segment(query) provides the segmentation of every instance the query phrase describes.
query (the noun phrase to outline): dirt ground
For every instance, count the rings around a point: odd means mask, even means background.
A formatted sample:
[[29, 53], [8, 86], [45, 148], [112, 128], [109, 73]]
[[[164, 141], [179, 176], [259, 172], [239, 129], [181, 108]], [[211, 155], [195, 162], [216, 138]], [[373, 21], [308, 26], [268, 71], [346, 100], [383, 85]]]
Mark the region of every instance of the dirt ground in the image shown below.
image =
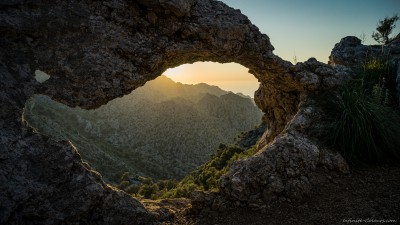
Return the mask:
[[240, 208], [233, 208], [224, 213], [206, 212], [195, 215], [188, 213], [190, 206], [190, 200], [186, 199], [176, 199], [156, 201], [147, 200], [143, 200], [143, 204], [151, 211], [155, 212], [167, 219], [162, 224], [190, 225], [188, 224], [204, 225], [263, 225], [268, 224], [275, 225], [293, 224], [297, 225], [324, 224], [400, 224], [400, 166], [361, 166], [352, 169], [351, 173], [328, 183], [322, 184], [315, 187], [309, 197], [301, 201], [283, 202], [279, 202], [270, 206], [265, 212], [256, 212], [248, 209]]

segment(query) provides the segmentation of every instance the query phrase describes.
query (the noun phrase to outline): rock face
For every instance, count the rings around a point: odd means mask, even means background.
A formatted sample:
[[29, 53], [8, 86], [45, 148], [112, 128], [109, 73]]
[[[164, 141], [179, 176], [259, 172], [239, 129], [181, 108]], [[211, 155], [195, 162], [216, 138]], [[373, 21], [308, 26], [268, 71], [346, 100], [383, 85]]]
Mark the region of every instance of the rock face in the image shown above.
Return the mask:
[[400, 36], [394, 39], [391, 43], [384, 45], [363, 45], [360, 39], [356, 37], [352, 36], [348, 36], [341, 39], [341, 41], [335, 45], [329, 57], [329, 64], [334, 65], [341, 64], [349, 67], [353, 67], [361, 65], [366, 62], [370, 59], [378, 57], [390, 57], [392, 60], [397, 61], [400, 59]]
[[320, 147], [316, 142], [311, 140], [304, 134], [304, 130], [308, 128], [312, 125], [313, 114], [316, 113], [316, 109], [311, 106], [301, 108], [285, 130], [270, 144], [262, 149], [259, 154], [245, 160], [236, 161], [232, 166], [229, 172], [221, 180], [220, 185], [220, 189], [223, 195], [229, 199], [235, 201], [237, 205], [244, 206], [248, 206], [255, 209], [264, 209], [269, 202], [283, 199], [301, 199], [311, 191], [312, 185], [326, 181], [326, 177], [334, 175], [348, 172], [348, 165], [339, 153], [333, 153], [326, 149]]
[[0, 101], [1, 105], [0, 116], [0, 183], [0, 224], [30, 224], [91, 223], [106, 224], [110, 223], [121, 224], [135, 223], [140, 224], [151, 224], [154, 220], [153, 216], [149, 214], [139, 202], [123, 192], [112, 189], [103, 182], [101, 176], [86, 165], [82, 163], [80, 156], [74, 147], [67, 142], [56, 142], [34, 132], [31, 128], [27, 127], [21, 116], [21, 111], [27, 98], [33, 93], [35, 82], [32, 78], [32, 74], [28, 66], [18, 65], [2, 57], [0, 67]]
[[[89, 109], [98, 107], [112, 99], [129, 93], [134, 89], [155, 78], [168, 68], [197, 61], [236, 62], [246, 66], [261, 84], [255, 96], [256, 104], [264, 111], [269, 128], [262, 141], [260, 153], [249, 160], [237, 162], [222, 183], [222, 193], [229, 198], [248, 204], [259, 199], [268, 199], [269, 193], [285, 192], [286, 196], [302, 196], [312, 185], [314, 178], [305, 175], [320, 168], [339, 171], [346, 167], [340, 156], [327, 153], [320, 149], [301, 132], [302, 123], [306, 109], [298, 103], [305, 101], [307, 94], [322, 88], [332, 88], [350, 75], [342, 66], [328, 66], [313, 60], [294, 66], [274, 55], [273, 48], [267, 35], [262, 34], [239, 10], [235, 10], [218, 1], [210, 0], [193, 0], [189, 1], [173, 0], [136, 0], [80, 1], [76, 0], [34, 1], [15, 0], [0, 2], [0, 171], [0, 223], [19, 224], [93, 223], [102, 224], [151, 224], [154, 218], [138, 201], [105, 185], [99, 175], [83, 164], [77, 151], [68, 142], [56, 142], [32, 131], [23, 121], [22, 110], [27, 99], [36, 93], [45, 94], [62, 103]], [[38, 69], [50, 75], [50, 79], [42, 83], [36, 82], [33, 72]]]
[[350, 36], [343, 38], [340, 42], [336, 44], [331, 53], [329, 57], [329, 64], [334, 65], [340, 64], [349, 67], [356, 67], [364, 63], [368, 62], [368, 60], [379, 57], [388, 58], [397, 66], [397, 96], [400, 101], [400, 33], [388, 44], [384, 45], [373, 45], [369, 46], [361, 44], [361, 40], [354, 36]]
[[[339, 153], [334, 153], [322, 147], [314, 140], [310, 139], [307, 134], [309, 129], [322, 113], [310, 100], [302, 99], [302, 103], [298, 104], [298, 111], [288, 123], [282, 132], [271, 142], [262, 138], [259, 146], [260, 150], [255, 156], [235, 162], [228, 173], [222, 177], [220, 184], [220, 190], [223, 196], [232, 201], [238, 206], [247, 206], [258, 210], [265, 208], [267, 204], [279, 199], [300, 199], [309, 193], [313, 185], [325, 181], [326, 177], [334, 175], [348, 172], [348, 165]], [[291, 69], [305, 75], [302, 79], [306, 79], [313, 84], [317, 83], [321, 89], [336, 86], [340, 83], [349, 78], [349, 71], [344, 67], [338, 66], [333, 68], [323, 64], [313, 59], [311, 59], [303, 63], [298, 64]], [[316, 82], [321, 79], [322, 81]]]

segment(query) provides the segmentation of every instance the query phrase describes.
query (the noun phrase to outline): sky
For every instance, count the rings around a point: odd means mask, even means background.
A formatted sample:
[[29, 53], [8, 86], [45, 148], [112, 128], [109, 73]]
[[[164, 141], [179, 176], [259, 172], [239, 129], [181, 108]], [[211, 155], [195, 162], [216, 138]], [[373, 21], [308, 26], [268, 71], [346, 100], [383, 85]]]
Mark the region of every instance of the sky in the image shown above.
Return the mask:
[[[238, 9], [249, 18], [251, 22], [259, 28], [261, 32], [269, 36], [272, 44], [275, 48], [274, 54], [293, 63], [296, 56], [298, 62], [305, 61], [311, 57], [315, 57], [319, 61], [327, 63], [332, 48], [345, 36], [356, 36], [360, 38], [365, 35], [364, 44], [376, 44], [371, 36], [376, 27], [379, 20], [383, 20], [387, 16], [400, 15], [400, 0], [314, 0], [221, 0], [232, 8]], [[204, 63], [186, 64], [174, 69], [168, 70], [164, 73], [176, 82], [192, 84], [199, 83], [206, 83], [219, 86], [223, 89], [235, 92], [240, 92], [251, 96], [258, 87], [258, 82], [252, 75], [248, 73], [246, 68], [234, 63], [227, 64], [211, 63]], [[392, 35], [398, 34], [400, 30], [400, 20]]]

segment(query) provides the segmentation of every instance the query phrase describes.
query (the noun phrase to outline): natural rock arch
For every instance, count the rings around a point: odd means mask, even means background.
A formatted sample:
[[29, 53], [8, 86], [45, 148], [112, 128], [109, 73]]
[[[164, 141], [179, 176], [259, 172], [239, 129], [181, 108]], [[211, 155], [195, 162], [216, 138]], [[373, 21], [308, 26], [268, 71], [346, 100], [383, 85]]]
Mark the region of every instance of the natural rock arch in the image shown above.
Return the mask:
[[[161, 4], [151, 3], [142, 4], [132, 1], [91, 2], [87, 3], [76, 1], [57, 1], [45, 4], [39, 3], [24, 6], [27, 10], [19, 10], [18, 6], [5, 11], [13, 16], [3, 24], [6, 30], [20, 31], [16, 35], [20, 40], [11, 44], [8, 48], [29, 50], [29, 57], [25, 56], [24, 60], [33, 69], [39, 69], [51, 75], [51, 79], [44, 84], [41, 91], [55, 99], [71, 106], [79, 106], [85, 108], [97, 107], [116, 97], [130, 93], [133, 89], [158, 76], [166, 69], [185, 63], [200, 61], [229, 62], [237, 62], [248, 68], [262, 84], [273, 84], [272, 86], [259, 91], [258, 105], [265, 111], [293, 114], [295, 109], [291, 105], [297, 105], [299, 92], [304, 89], [287, 70], [288, 63], [273, 55], [273, 48], [267, 35], [262, 34], [239, 10], [234, 10], [217, 1], [201, 0], [203, 1], [169, 1]], [[283, 103], [266, 101], [269, 95], [292, 96], [283, 101], [294, 101]], [[275, 115], [277, 121], [282, 122], [281, 115]], [[33, 18], [38, 19], [22, 20], [17, 18]], [[279, 105], [280, 109], [272, 110]]]
[[[263, 188], [281, 184], [287, 195], [302, 195], [310, 185], [309, 177], [303, 178], [305, 173], [316, 169], [318, 165], [330, 165], [334, 169], [340, 167], [341, 159], [328, 154], [328, 159], [336, 159], [327, 163], [321, 162], [319, 149], [298, 130], [298, 136], [288, 138], [289, 121], [302, 115], [302, 102], [309, 92], [322, 88], [333, 87], [349, 74], [341, 67], [331, 67], [313, 60], [294, 66], [274, 55], [273, 48], [267, 35], [261, 33], [239, 10], [235, 10], [218, 1], [208, 0], [131, 1], [127, 0], [93, 1], [62, 0], [25, 2], [20, 0], [0, 3], [0, 62], [1, 142], [2, 160], [0, 176], [2, 197], [1, 222], [35, 221], [49, 224], [64, 221], [97, 221], [101, 223], [124, 223], [128, 222], [147, 223], [153, 219], [138, 202], [128, 196], [105, 185], [98, 174], [82, 163], [78, 153], [67, 143], [58, 143], [36, 134], [25, 124], [21, 125], [21, 115], [24, 102], [35, 93], [43, 93], [65, 104], [90, 109], [106, 103], [110, 100], [128, 93], [161, 74], [165, 69], [196, 61], [235, 62], [247, 67], [261, 84], [255, 96], [256, 103], [266, 114], [269, 130], [264, 137], [262, 157], [255, 157], [250, 160], [261, 161], [258, 168], [249, 168], [259, 176], [269, 176], [272, 172], [281, 181], [270, 181], [259, 179], [244, 181], [247, 172], [239, 173], [234, 171], [246, 171], [250, 161], [242, 161], [235, 164], [234, 168], [225, 178], [221, 187], [225, 196], [250, 204], [249, 198], [268, 200], [269, 193], [260, 192]], [[288, 178], [285, 170], [266, 169], [265, 165], [276, 158], [284, 149], [290, 152], [286, 156], [291, 157], [291, 150], [304, 149], [303, 155], [296, 155], [297, 163], [307, 156], [305, 171], [295, 172], [295, 179]], [[37, 68], [52, 76], [49, 80], [41, 84], [34, 80], [34, 72]], [[297, 142], [300, 137], [314, 149], [310, 153]], [[253, 182], [259, 182], [251, 192], [241, 196], [238, 190], [246, 191]], [[286, 133], [271, 145], [266, 145], [286, 127]], [[266, 149], [280, 144], [283, 146], [269, 153]], [[299, 180], [306, 184], [296, 189]], [[293, 141], [288, 145], [283, 145], [284, 141]]]

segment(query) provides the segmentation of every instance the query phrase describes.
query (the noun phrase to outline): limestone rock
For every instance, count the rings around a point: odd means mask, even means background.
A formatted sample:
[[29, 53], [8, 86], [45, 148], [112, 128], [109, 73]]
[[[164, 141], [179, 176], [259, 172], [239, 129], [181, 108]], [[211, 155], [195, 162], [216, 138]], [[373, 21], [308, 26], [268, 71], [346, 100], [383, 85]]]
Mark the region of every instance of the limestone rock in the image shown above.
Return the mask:
[[350, 67], [356, 67], [361, 65], [366, 62], [370, 59], [383, 56], [390, 56], [392, 60], [396, 61], [400, 59], [400, 42], [396, 39], [392, 42], [388, 44], [384, 45], [372, 45], [368, 46], [361, 43], [361, 40], [356, 37], [352, 36], [348, 36], [341, 39], [341, 41], [335, 45], [329, 57], [329, 64], [334, 65], [344, 65]]
[[257, 203], [257, 207], [267, 203], [272, 199], [276, 199], [280, 197], [300, 199], [309, 193], [314, 183], [323, 183], [324, 174], [347, 173], [349, 169], [345, 160], [337, 153], [331, 152], [321, 147], [314, 141], [307, 137], [305, 130], [310, 127], [314, 119], [314, 114], [317, 113], [315, 107], [302, 105], [299, 107], [299, 111], [289, 123], [283, 132], [273, 142], [261, 149], [259, 153], [247, 159], [236, 161], [232, 166], [229, 172], [221, 179], [220, 188], [223, 195], [234, 201], [240, 201], [242, 205], [254, 205], [254, 196], [259, 196], [262, 192], [262, 201]]
[[83, 163], [77, 150], [67, 141], [58, 142], [38, 134], [28, 126], [21, 116], [23, 104], [32, 93], [35, 86], [34, 74], [25, 67], [5, 67], [3, 57], [0, 66], [0, 76], [8, 79], [1, 79], [0, 86], [0, 176], [0, 224], [77, 224], [86, 223], [109, 224], [154, 224], [155, 219], [139, 202], [125, 193], [116, 190], [106, 185], [99, 174]]
[[229, 201], [223, 196], [215, 192], [194, 191], [191, 195], [190, 197], [192, 206], [191, 211], [194, 213], [198, 213], [206, 210], [207, 211], [225, 212], [231, 205]]
[[[239, 204], [247, 204], [255, 207], [263, 203], [263, 189], [268, 190], [266, 197], [277, 194], [297, 198], [307, 193], [313, 184], [311, 175], [320, 171], [331, 172], [345, 166], [328, 153], [324, 153], [331, 160], [321, 160], [324, 150], [320, 148], [302, 132], [302, 128], [310, 123], [299, 104], [306, 99], [308, 94], [323, 88], [331, 88], [350, 75], [350, 72], [312, 60], [294, 66], [273, 54], [274, 49], [267, 35], [261, 33], [239, 10], [235, 10], [218, 1], [210, 0], [154, 0], [148, 1], [114, 0], [98, 1], [58, 0], [50, 1], [39, 0], [35, 1], [0, 1], [0, 150], [0, 223], [19, 224], [95, 223], [100, 224], [151, 224], [156, 220], [138, 201], [105, 185], [100, 176], [81, 160], [79, 155], [68, 142], [56, 142], [32, 131], [24, 121], [22, 113], [25, 101], [36, 93], [45, 94], [62, 103], [89, 109], [98, 107], [117, 97], [130, 93], [134, 89], [155, 78], [168, 68], [197, 61], [236, 62], [248, 68], [261, 83], [255, 97], [256, 104], [263, 110], [269, 128], [263, 139], [263, 150], [257, 155], [249, 159], [236, 162], [221, 183], [222, 196], [233, 199]], [[34, 70], [40, 70], [51, 76], [41, 84], [34, 79]], [[215, 208], [223, 207], [222, 200], [209, 205]], [[335, 57], [331, 61], [346, 61], [346, 57]]]
[[334, 65], [343, 65], [348, 67], [355, 68], [359, 67], [371, 59], [385, 57], [390, 59], [397, 67], [397, 96], [400, 100], [400, 37], [399, 33], [390, 43], [383, 45], [371, 45], [369, 46], [361, 44], [361, 40], [356, 37], [351, 36], [342, 38], [340, 42], [336, 44], [331, 53], [329, 57], [329, 64]]

